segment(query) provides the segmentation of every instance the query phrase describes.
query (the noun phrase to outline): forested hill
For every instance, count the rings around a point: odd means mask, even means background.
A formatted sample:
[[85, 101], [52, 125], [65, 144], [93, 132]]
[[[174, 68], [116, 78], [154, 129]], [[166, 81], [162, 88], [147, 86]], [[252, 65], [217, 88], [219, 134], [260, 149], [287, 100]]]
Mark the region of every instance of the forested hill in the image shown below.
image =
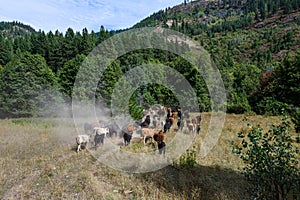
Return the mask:
[[[278, 113], [281, 108], [291, 106], [299, 106], [295, 99], [300, 97], [300, 88], [298, 84], [300, 67], [299, 62], [300, 32], [300, 1], [294, 0], [280, 0], [276, 1], [270, 0], [200, 0], [196, 1], [184, 1], [183, 3], [172, 8], [167, 8], [154, 13], [136, 24], [134, 28], [149, 26], [156, 26], [173, 29], [188, 35], [199, 42], [211, 55], [219, 70], [221, 70], [226, 87], [230, 92], [228, 104], [228, 111], [237, 113], [251, 110], [261, 114], [265, 113], [269, 113], [273, 114]], [[295, 60], [293, 66], [286, 67], [291, 60]], [[289, 77], [292, 73], [296, 73], [293, 77]], [[276, 80], [272, 79], [277, 76]]]
[[25, 36], [27, 34], [36, 33], [36, 32], [31, 26], [23, 24], [24, 23], [13, 21], [15, 22], [0, 22], [0, 35], [5, 38], [8, 38], [13, 39], [19, 37]]
[[[209, 39], [215, 40], [214, 38], [225, 40], [227, 39], [231, 40], [230, 35], [235, 33], [242, 34], [239, 40], [244, 36], [248, 39], [247, 44], [251, 45], [249, 49], [253, 50], [252, 45], [259, 46], [258, 39], [263, 45], [261, 53], [268, 54], [278, 61], [285, 56], [287, 51], [295, 53], [299, 46], [300, 1], [294, 0], [280, 0], [276, 1], [270, 0], [216, 0], [205, 0], [189, 1], [185, 0], [183, 3], [172, 8], [168, 8], [159, 11], [142, 20], [132, 27], [135, 28], [149, 26], [158, 26], [175, 30], [182, 32], [192, 37], [197, 40], [200, 40], [203, 45], [207, 44], [204, 40]], [[248, 47], [242, 46], [238, 49], [246, 49], [243, 53], [247, 53], [247, 59], [254, 51], [248, 51]], [[267, 43], [263, 40], [267, 38]], [[293, 39], [294, 42], [288, 41]]]
[[[253, 112], [260, 114], [279, 114], [282, 108], [295, 108], [299, 107], [300, 90], [299, 86], [300, 78], [300, 55], [298, 51], [300, 44], [300, 0], [229, 0], [225, 1], [217, 0], [211, 0], [189, 1], [185, 0], [179, 5], [161, 10], [142, 20], [134, 26], [127, 29], [142, 27], [161, 27], [175, 30], [183, 33], [191, 37], [207, 50], [221, 73], [227, 93], [227, 111], [236, 113]], [[52, 102], [69, 102], [73, 91], [73, 84], [78, 70], [82, 62], [92, 49], [106, 39], [124, 30], [107, 31], [104, 27], [99, 25], [99, 31], [88, 32], [86, 28], [77, 33], [70, 27], [64, 34], [58, 31], [46, 33], [42, 30], [36, 31], [26, 25], [19, 23], [11, 23], [1, 22], [0, 27], [0, 117], [7, 116], [37, 116], [36, 106], [41, 105], [50, 98]], [[118, 59], [101, 79], [102, 83], [98, 90], [97, 98], [104, 100], [108, 105], [114, 86], [121, 74], [134, 67], [149, 62], [167, 64], [182, 73], [190, 82], [196, 92], [201, 111], [210, 111], [210, 97], [204, 82], [189, 63], [168, 53], [155, 50], [133, 52]], [[139, 88], [130, 101], [131, 111], [136, 114], [141, 111], [138, 101], [138, 96], [143, 98], [143, 106], [147, 106], [157, 103], [172, 106], [177, 106], [177, 100], [171, 92], [162, 86], [154, 85]], [[40, 94], [37, 89], [42, 87], [51, 88], [63, 94], [61, 97], [36, 97]], [[35, 101], [27, 102], [26, 97], [35, 97]], [[25, 77], [23, 73], [32, 74]]]

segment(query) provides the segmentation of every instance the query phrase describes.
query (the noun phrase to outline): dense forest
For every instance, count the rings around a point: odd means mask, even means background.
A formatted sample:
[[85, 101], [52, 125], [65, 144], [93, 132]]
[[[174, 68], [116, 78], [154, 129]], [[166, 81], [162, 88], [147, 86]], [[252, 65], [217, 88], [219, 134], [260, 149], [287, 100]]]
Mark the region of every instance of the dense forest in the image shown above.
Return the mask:
[[[201, 1], [185, 1], [181, 4], [172, 8], [161, 10], [142, 20], [131, 28], [152, 27], [161, 27], [178, 31], [191, 37], [207, 50], [220, 72], [225, 86], [227, 98], [227, 112], [234, 113], [250, 113], [277, 115], [281, 113], [282, 107], [291, 111], [299, 109], [300, 86], [300, 52], [297, 51], [300, 43], [300, 2], [296, 0], [227, 0]], [[64, 34], [58, 31], [46, 33], [42, 30], [36, 31], [29, 26], [16, 22], [0, 22], [0, 117], [12, 117], [39, 116], [47, 102], [52, 102], [51, 106], [56, 106], [62, 103], [70, 104], [72, 97], [73, 87], [77, 72], [85, 59], [92, 50], [103, 41], [125, 30], [108, 31], [101, 25], [98, 32], [90, 32], [86, 29], [76, 33], [71, 27]], [[196, 93], [200, 111], [211, 111], [209, 92], [200, 74], [195, 71], [192, 65], [182, 58], [171, 53], [155, 49], [148, 49], [128, 53], [116, 59], [99, 79], [101, 83], [97, 89], [96, 98], [108, 105], [110, 104], [112, 91], [122, 74], [137, 66], [148, 63], [163, 64], [170, 66], [185, 76], [192, 86]], [[137, 118], [143, 107], [148, 107], [154, 104], [160, 104], [168, 106], [179, 106], [178, 101], [173, 93], [161, 84], [141, 86], [132, 96], [129, 103], [132, 114]], [[45, 113], [50, 116], [56, 113]]]

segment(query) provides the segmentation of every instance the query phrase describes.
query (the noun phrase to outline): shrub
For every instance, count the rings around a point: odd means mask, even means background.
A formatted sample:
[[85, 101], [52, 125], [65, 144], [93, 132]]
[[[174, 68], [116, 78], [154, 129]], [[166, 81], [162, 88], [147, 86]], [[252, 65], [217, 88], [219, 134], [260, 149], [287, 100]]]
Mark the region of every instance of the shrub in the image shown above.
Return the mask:
[[263, 129], [259, 126], [252, 126], [248, 123], [248, 131], [238, 133], [238, 136], [241, 140], [239, 144], [232, 142], [233, 152], [239, 156], [243, 161], [245, 165], [244, 169], [244, 173], [247, 179], [253, 183], [255, 198], [262, 199], [286, 199], [289, 192], [290, 191], [299, 184], [299, 169], [296, 167], [298, 163], [296, 156], [299, 150], [293, 146], [289, 132], [290, 125], [286, 117], [283, 117], [281, 124], [277, 125], [272, 125], [267, 132], [263, 132]]
[[241, 114], [247, 112], [248, 112], [252, 109], [251, 108], [248, 102], [247, 98], [245, 94], [241, 94], [239, 95], [235, 92], [234, 91], [231, 95], [231, 102], [228, 103], [227, 108], [227, 112], [230, 113]]
[[195, 147], [191, 148], [193, 149], [188, 149], [185, 154], [181, 155], [177, 161], [177, 162], [172, 163], [174, 164], [172, 165], [179, 168], [189, 167], [193, 167], [197, 164], [196, 159], [197, 153], [195, 149]]
[[283, 107], [285, 109], [287, 109], [289, 104], [278, 101], [272, 97], [265, 97], [264, 99], [257, 104], [256, 109], [258, 114], [276, 115], [280, 115], [282, 112]]
[[296, 108], [292, 113], [291, 115], [291, 119], [294, 124], [296, 133], [300, 133], [300, 108]]

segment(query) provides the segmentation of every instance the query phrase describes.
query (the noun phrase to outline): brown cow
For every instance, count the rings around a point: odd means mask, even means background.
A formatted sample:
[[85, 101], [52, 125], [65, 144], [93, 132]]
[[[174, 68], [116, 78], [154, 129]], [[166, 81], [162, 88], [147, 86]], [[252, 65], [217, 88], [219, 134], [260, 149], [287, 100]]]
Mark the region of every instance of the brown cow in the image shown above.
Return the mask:
[[174, 117], [170, 117], [169, 120], [171, 124], [172, 125], [173, 125], [175, 118]]
[[158, 133], [153, 136], [154, 140], [158, 143], [158, 146], [159, 154], [163, 154], [165, 157], [165, 153], [166, 145], [164, 141], [163, 142], [164, 138], [164, 135], [162, 130], [161, 129]]
[[174, 111], [172, 111], [172, 117], [175, 118], [177, 117], [177, 113]]
[[159, 141], [163, 141], [164, 139], [164, 135], [162, 130], [161, 129], [158, 133], [154, 134], [153, 139], [158, 142]]

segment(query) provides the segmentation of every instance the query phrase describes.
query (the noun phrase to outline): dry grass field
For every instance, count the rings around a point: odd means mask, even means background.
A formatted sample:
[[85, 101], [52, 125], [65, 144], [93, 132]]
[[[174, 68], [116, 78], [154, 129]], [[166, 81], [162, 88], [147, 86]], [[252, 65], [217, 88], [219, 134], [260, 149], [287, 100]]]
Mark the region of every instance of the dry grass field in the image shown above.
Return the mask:
[[[86, 150], [76, 153], [75, 137], [77, 134], [72, 119], [12, 119], [0, 120], [0, 199], [109, 199], [154, 199], [218, 199], [231, 200], [250, 199], [247, 189], [248, 185], [241, 173], [242, 163], [236, 156], [231, 153], [230, 141], [237, 139], [236, 134], [246, 125], [242, 120], [244, 115], [227, 114], [223, 130], [217, 144], [205, 158], [196, 157], [197, 164], [193, 167], [179, 167], [175, 164], [153, 172], [131, 174], [115, 170], [101, 163]], [[209, 125], [210, 113], [203, 113], [201, 133], [196, 137], [191, 149], [197, 151], [201, 146], [201, 142], [204, 137]], [[261, 124], [262, 128], [267, 128], [271, 124], [280, 122], [280, 117], [248, 116], [248, 120], [253, 124]], [[139, 147], [146, 148], [137, 141], [133, 141], [130, 146], [121, 148], [139, 152]], [[174, 128], [166, 136], [166, 143], [175, 132]]]

